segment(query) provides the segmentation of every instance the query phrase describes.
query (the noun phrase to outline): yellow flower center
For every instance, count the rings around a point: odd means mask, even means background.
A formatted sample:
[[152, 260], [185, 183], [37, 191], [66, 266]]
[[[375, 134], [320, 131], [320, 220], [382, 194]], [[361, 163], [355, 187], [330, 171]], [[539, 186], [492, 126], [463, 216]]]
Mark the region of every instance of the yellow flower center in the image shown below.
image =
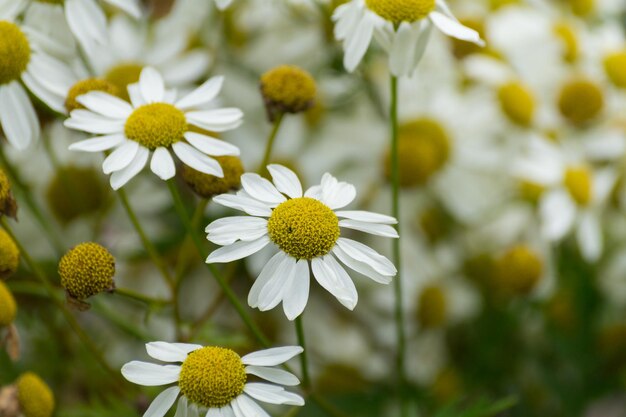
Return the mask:
[[66, 290], [70, 296], [78, 300], [83, 300], [98, 293], [114, 289], [115, 259], [107, 249], [96, 243], [88, 242], [78, 245], [66, 253], [61, 259], [59, 263], [59, 274], [61, 278], [61, 284]]
[[578, 126], [583, 125], [589, 122], [599, 115], [603, 108], [604, 104], [604, 98], [602, 89], [591, 81], [581, 79], [567, 83], [562, 89], [558, 101], [559, 109], [563, 117], [573, 124]]
[[20, 78], [21, 74], [25, 71], [30, 60], [31, 51], [28, 39], [19, 27], [13, 23], [4, 20], [0, 20], [0, 85], [7, 84]]
[[452, 220], [442, 207], [438, 206], [434, 206], [426, 209], [420, 213], [417, 219], [419, 225], [426, 238], [428, 239], [430, 243], [435, 243], [446, 236], [450, 230], [452, 225]]
[[519, 192], [521, 196], [524, 200], [528, 201], [534, 204], [538, 203], [539, 200], [545, 189], [543, 185], [530, 181], [524, 180], [519, 183]]
[[13, 274], [18, 268], [20, 256], [19, 249], [11, 237], [2, 229], [0, 229], [0, 278], [6, 278]]
[[564, 179], [564, 184], [566, 188], [575, 202], [582, 206], [586, 205], [591, 201], [593, 188], [592, 175], [589, 169], [584, 166], [576, 166], [574, 167], [567, 168]]
[[543, 272], [543, 262], [537, 253], [531, 248], [525, 245], [517, 245], [506, 251], [496, 262], [496, 289], [507, 295], [524, 295], [530, 292], [534, 287], [541, 277]]
[[208, 198], [231, 191], [236, 190], [240, 188], [240, 178], [244, 171], [243, 165], [241, 161], [238, 157], [230, 156], [213, 157], [218, 161], [224, 172], [224, 178], [217, 177], [197, 171], [190, 167], [184, 164], [181, 172], [182, 177], [186, 184], [190, 186], [194, 192], [203, 198]]
[[18, 391], [18, 398], [24, 417], [51, 417], [54, 410], [55, 402], [53, 394], [49, 387], [40, 377], [33, 373], [27, 372], [20, 376], [16, 384]]
[[[418, 119], [399, 127], [399, 167], [400, 185], [404, 187], [411, 187], [425, 184], [430, 178], [442, 168], [449, 159], [451, 143], [447, 133], [438, 122], [428, 119]], [[391, 181], [391, 156], [389, 151], [384, 161], [384, 171], [386, 179]]]
[[10, 184], [9, 180], [4, 171], [0, 169], [0, 215], [6, 215], [15, 218], [17, 213], [17, 205], [12, 193]]
[[187, 397], [193, 403], [209, 408], [220, 408], [228, 404], [242, 393], [247, 379], [245, 368], [239, 355], [230, 349], [218, 347], [204, 347], [189, 354], [182, 365], [178, 384], [183, 395]]
[[65, 0], [35, 0], [41, 3], [56, 4], [63, 5]]
[[340, 234], [338, 218], [332, 210], [321, 202], [313, 198], [304, 197], [286, 200], [274, 209], [268, 223], [268, 232], [271, 239], [282, 251], [297, 259], [305, 259], [310, 260], [328, 254], [334, 246]]
[[495, 11], [499, 9], [510, 5], [519, 4], [521, 0], [489, 0], [489, 6], [492, 11]]
[[13, 322], [16, 316], [17, 310], [17, 305], [13, 296], [2, 280], [0, 280], [0, 328], [8, 326]]
[[622, 50], [624, 51], [615, 52], [608, 55], [604, 58], [604, 65], [605, 71], [608, 77], [613, 84], [617, 87], [622, 88], [626, 88], [626, 50]]
[[498, 97], [501, 108], [505, 115], [514, 123], [526, 127], [532, 123], [535, 109], [535, 101], [531, 92], [525, 86], [518, 82], [511, 82], [500, 86], [498, 93]]
[[136, 141], [141, 145], [151, 150], [154, 150], [159, 147], [169, 147], [173, 144], [183, 139], [183, 135], [188, 129], [185, 114], [174, 106], [166, 103], [151, 103], [137, 108], [128, 118], [125, 125], [125, 134], [128, 139]]
[[144, 66], [138, 63], [129, 62], [120, 64], [109, 69], [105, 75], [105, 79], [117, 87], [121, 98], [129, 100], [127, 88], [128, 84], [133, 84], [139, 81], [140, 74]]
[[422, 327], [427, 328], [438, 328], [444, 324], [447, 316], [447, 303], [445, 295], [442, 289], [438, 286], [433, 285], [424, 288], [420, 295], [418, 303], [417, 318]]
[[554, 28], [554, 32], [561, 41], [563, 45], [563, 59], [569, 63], [575, 62], [578, 57], [579, 53], [579, 49], [577, 36], [573, 28], [567, 22], [561, 22], [556, 24]]
[[65, 102], [65, 106], [68, 112], [77, 109], [82, 109], [85, 107], [77, 101], [76, 98], [91, 91], [101, 91], [118, 96], [118, 88], [112, 83], [104, 79], [94, 78], [88, 78], [77, 82], [71, 87], [67, 95]]
[[403, 22], [414, 22], [424, 18], [435, 9], [436, 4], [435, 0], [365, 0], [367, 7], [374, 12], [386, 20], [393, 23], [394, 25], [398, 25]]
[[317, 88], [314, 78], [307, 72], [296, 66], [283, 65], [275, 68], [263, 74], [260, 80], [260, 87], [262, 95], [270, 112], [275, 113], [296, 113], [305, 111], [313, 106], [315, 100]]
[[562, 0], [566, 3], [568, 3], [571, 8], [573, 13], [577, 15], [583, 17], [591, 15], [595, 9], [595, 0]]

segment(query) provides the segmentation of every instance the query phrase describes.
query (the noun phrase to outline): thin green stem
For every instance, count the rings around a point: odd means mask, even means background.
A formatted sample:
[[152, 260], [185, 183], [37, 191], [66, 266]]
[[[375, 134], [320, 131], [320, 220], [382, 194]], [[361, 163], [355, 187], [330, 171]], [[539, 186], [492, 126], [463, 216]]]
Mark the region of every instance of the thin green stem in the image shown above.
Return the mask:
[[[393, 239], [393, 245], [392, 249], [393, 257], [393, 261], [397, 269], [397, 274], [394, 280], [395, 304], [395, 318], [397, 330], [397, 352], [396, 367], [398, 382], [398, 387], [400, 391], [402, 416], [408, 416], [408, 406], [404, 392], [406, 384], [405, 358], [406, 340], [404, 325], [404, 313], [402, 299], [401, 253], [400, 246], [400, 239]], [[390, 110], [391, 150], [392, 180], [392, 214], [398, 221], [396, 228], [399, 233], [400, 225], [399, 184], [399, 160], [398, 137], [398, 80], [396, 76], [391, 75], [390, 80], [390, 90], [391, 95]]]
[[54, 287], [44, 272], [29, 254], [25, 247], [13, 232], [5, 217], [0, 217], [0, 223], [2, 227], [12, 239], [15, 243], [19, 250], [21, 258], [27, 266], [28, 266], [45, 288], [50, 298], [63, 314], [69, 325], [81, 341], [92, 354], [100, 364], [104, 370], [117, 380], [121, 380], [119, 372], [113, 369], [107, 362], [102, 353], [89, 336], [80, 326], [77, 320], [58, 296]]
[[274, 143], [278, 132], [282, 123], [284, 116], [283, 112], [275, 116], [273, 127], [271, 131], [267, 141], [263, 159], [259, 167], [258, 172], [263, 172], [266, 166], [269, 164]]
[[[270, 347], [269, 341], [254, 322], [226, 281], [222, 276], [217, 268], [210, 264], [206, 264], [209, 270], [228, 299], [242, 319], [245, 324], [263, 347]], [[192, 224], [174, 180], [172, 179], [167, 181], [168, 187], [173, 197], [175, 208], [180, 218], [192, 239], [199, 254], [203, 259], [206, 255], [203, 242], [194, 228]]]
[[47, 220], [40, 207], [33, 197], [33, 195], [26, 184], [22, 180], [18, 172], [7, 159], [2, 146], [0, 146], [0, 160], [14, 188], [20, 192], [24, 202], [28, 207], [30, 211], [41, 228], [48, 238], [49, 242], [59, 257], [63, 255], [65, 251], [64, 246], [53, 228], [52, 223]]
[[304, 315], [302, 314], [295, 319], [295, 324], [298, 343], [304, 350], [302, 354], [299, 356], [301, 364], [303, 379], [303, 388], [308, 391], [311, 387], [311, 383], [308, 365], [308, 354], [306, 346], [305, 335], [302, 316]]
[[169, 304], [170, 302], [169, 300], [157, 299], [153, 298], [131, 290], [123, 288], [116, 288], [113, 292], [114, 294], [150, 305], [159, 306]]

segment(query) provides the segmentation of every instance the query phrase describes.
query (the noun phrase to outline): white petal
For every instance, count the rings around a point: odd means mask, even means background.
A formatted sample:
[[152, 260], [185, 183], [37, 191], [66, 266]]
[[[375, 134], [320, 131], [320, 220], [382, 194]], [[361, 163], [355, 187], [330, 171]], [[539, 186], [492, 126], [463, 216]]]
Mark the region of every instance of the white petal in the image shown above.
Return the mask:
[[242, 361], [245, 365], [264, 366], [275, 366], [283, 363], [303, 352], [303, 348], [299, 346], [285, 346], [283, 347], [279, 347], [262, 350], [248, 354], [242, 357]]
[[336, 211], [335, 214], [340, 218], [345, 218], [358, 221], [371, 223], [390, 224], [397, 224], [397, 220], [393, 217], [367, 211]]
[[213, 175], [222, 178], [224, 174], [220, 164], [214, 159], [207, 156], [186, 143], [182, 142], [178, 142], [171, 145], [174, 152], [183, 163], [196, 170], [209, 175]]
[[227, 142], [213, 138], [209, 136], [193, 132], [186, 132], [184, 135], [185, 139], [193, 146], [200, 151], [208, 155], [219, 156], [240, 156], [240, 151], [238, 147]]
[[476, 44], [483, 47], [485, 44], [478, 33], [474, 30], [465, 26], [460, 23], [437, 11], [434, 11], [429, 14], [429, 17], [435, 26], [447, 35], [458, 39], [468, 41]]
[[215, 132], [221, 132], [233, 129], [241, 125], [243, 116], [243, 112], [239, 109], [235, 108], [225, 108], [221, 109], [218, 109], [202, 111], [195, 111], [186, 113], [187, 122], [204, 129]]
[[218, 410], [220, 412], [222, 417], [236, 417], [232, 408], [231, 405], [227, 405]]
[[216, 5], [218, 9], [223, 10], [225, 10], [232, 2], [232, 0], [215, 0]]
[[246, 417], [269, 417], [271, 416], [250, 398], [246, 395], [241, 395], [236, 398], [235, 402], [239, 407]]
[[163, 80], [161, 76], [157, 70], [151, 67], [145, 67], [140, 74], [139, 85], [140, 92], [146, 103], [161, 102], [163, 101], [165, 93], [165, 88]]
[[73, 143], [69, 146], [69, 150], [73, 151], [94, 152], [100, 152], [111, 149], [120, 145], [126, 140], [125, 136], [122, 134], [113, 134], [115, 135], [100, 136], [88, 139]]
[[163, 147], [158, 147], [154, 152], [151, 161], [150, 167], [153, 173], [155, 174], [163, 180], [168, 180], [174, 177], [176, 172], [174, 161], [171, 156], [168, 150]]
[[397, 238], [399, 237], [396, 229], [391, 226], [387, 225], [368, 223], [355, 220], [349, 220], [339, 220], [339, 226], [379, 236], [393, 238]]
[[134, 111], [130, 104], [125, 101], [107, 93], [100, 91], [92, 91], [77, 97], [76, 100], [90, 110], [103, 116], [115, 119], [125, 119]]
[[57, 92], [51, 91], [50, 88], [41, 82], [41, 78], [37, 77], [31, 72], [33, 67], [31, 64], [22, 75], [22, 80], [27, 87], [29, 91], [41, 100], [46, 105], [51, 109], [61, 114], [66, 114], [67, 110], [65, 106], [65, 94], [60, 94]]
[[271, 242], [268, 236], [264, 236], [256, 240], [249, 242], [240, 241], [231, 245], [225, 246], [214, 251], [209, 255], [206, 261], [208, 263], [225, 263], [244, 258], [259, 251]]
[[122, 374], [128, 381], [145, 386], [158, 386], [173, 383], [178, 381], [181, 367], [176, 365], [160, 365], [138, 361], [131, 361], [123, 366], [121, 370]]
[[141, 9], [138, 0], [104, 0], [107, 2], [123, 10], [127, 13], [133, 17], [137, 19], [141, 17]]
[[223, 415], [218, 408], [211, 408], [209, 409], [208, 409], [206, 414], [205, 417], [223, 417]]
[[340, 303], [350, 310], [354, 309], [358, 301], [358, 294], [352, 281], [345, 271], [337, 262], [332, 255], [328, 255], [321, 258], [316, 258], [312, 260], [312, 269], [314, 276], [320, 285], [334, 296], [335, 296]]
[[148, 104], [143, 97], [138, 83], [137, 83], [127, 85], [127, 90], [132, 104], [135, 109], [143, 105]]
[[174, 403], [180, 392], [180, 388], [176, 385], [165, 390], [157, 396], [151, 404], [148, 409], [144, 414], [143, 417], [163, 417], [167, 413]]
[[246, 173], [241, 176], [241, 184], [245, 191], [252, 197], [260, 201], [274, 205], [278, 205], [286, 200], [285, 196], [282, 195], [271, 182], [255, 173]]
[[283, 388], [263, 383], [247, 383], [244, 388], [244, 392], [253, 398], [267, 403], [276, 404], [281, 404], [304, 405], [304, 400], [299, 396], [295, 394], [287, 392]]
[[344, 59], [344, 66], [348, 72], [353, 72], [362, 60], [371, 42], [374, 31], [374, 23], [370, 18], [366, 12], [362, 17], [353, 33], [346, 40], [344, 47], [345, 52]]
[[246, 366], [246, 373], [254, 375], [274, 383], [287, 386], [294, 386], [300, 383], [299, 379], [291, 373], [280, 369], [267, 367], [257, 366]]
[[293, 320], [299, 316], [304, 310], [308, 301], [310, 285], [309, 262], [305, 260], [299, 260], [296, 265], [296, 270], [293, 278], [290, 287], [285, 289], [285, 292], [283, 298], [283, 308], [286, 316], [289, 320]]
[[393, 263], [373, 249], [359, 242], [345, 238], [339, 238], [337, 241], [337, 246], [348, 256], [357, 261], [367, 264], [377, 272], [385, 276], [395, 276], [397, 270]]
[[175, 343], [157, 342], [146, 343], [146, 349], [148, 354], [155, 359], [167, 362], [183, 362], [189, 353], [203, 347], [200, 345]]
[[583, 258], [588, 261], [591, 262], [597, 261], [602, 253], [603, 246], [601, 226], [597, 213], [587, 212], [581, 218], [577, 233], [577, 239]]
[[74, 110], [70, 113], [70, 118], [65, 120], [64, 125], [69, 128], [95, 134], [118, 134], [124, 131], [124, 121], [107, 118], [96, 114], [87, 110], [80, 109]]
[[188, 416], [186, 417], [199, 417], [199, 412], [198, 408], [196, 404], [191, 403], [188, 407]]
[[263, 216], [267, 217], [271, 216], [272, 209], [266, 204], [242, 194], [238, 193], [236, 194], [224, 194], [214, 197], [213, 201], [221, 205], [243, 211], [252, 216]]
[[176, 107], [183, 110], [203, 105], [213, 100], [219, 93], [223, 85], [224, 77], [222, 76], [217, 76], [211, 78], [187, 95], [176, 102]]
[[94, 43], [103, 43], [106, 38], [106, 17], [98, 4], [93, 0], [66, 0], [64, 6], [67, 22], [71, 30], [75, 37], [88, 52], [92, 51]]
[[248, 295], [248, 303], [250, 307], [257, 308], [259, 304], [259, 296], [264, 287], [268, 285], [271, 280], [275, 279], [277, 270], [280, 266], [288, 257], [283, 251], [279, 251], [268, 261], [253, 284]]
[[139, 151], [140, 146], [136, 141], [127, 140], [107, 157], [102, 164], [104, 174], [109, 174], [113, 172], [121, 170], [127, 167], [133, 160]]
[[345, 182], [340, 182], [330, 174], [326, 173], [322, 178], [321, 186], [322, 188], [322, 196], [321, 201], [327, 205], [330, 209], [338, 209], [344, 207], [352, 202], [356, 196], [356, 190], [354, 186]]
[[188, 417], [188, 408], [189, 410], [188, 402], [187, 398], [185, 396], [181, 396], [179, 399], [177, 406], [176, 412], [174, 417]]
[[277, 189], [291, 198], [297, 198], [302, 197], [303, 193], [301, 184], [296, 174], [289, 169], [281, 165], [273, 164], [266, 166], [272, 177], [273, 182]]
[[19, 83], [13, 82], [6, 85], [0, 85], [0, 123], [8, 141], [17, 149], [22, 150], [39, 138], [40, 128], [38, 120], [33, 106], [24, 90]]
[[369, 264], [356, 260], [349, 256], [337, 245], [333, 248], [332, 252], [339, 260], [347, 266], [355, 271], [364, 275], [370, 278], [376, 282], [383, 284], [389, 284], [392, 280], [392, 275], [383, 275], [374, 270]]
[[410, 66], [412, 62], [412, 53], [413, 29], [411, 24], [407, 22], [402, 22], [396, 32], [390, 53], [390, 70], [394, 75], [399, 76], [407, 75], [411, 70]]
[[113, 173], [110, 178], [110, 184], [113, 189], [117, 190], [123, 186], [129, 181], [133, 178], [143, 169], [147, 162], [149, 157], [149, 151], [142, 147], [140, 147], [135, 157], [127, 167], [119, 171]]
[[576, 207], [574, 203], [565, 190], [558, 190], [549, 193], [541, 199], [539, 208], [542, 220], [542, 232], [547, 239], [554, 241], [563, 238], [569, 231], [573, 225], [575, 219]]
[[250, 241], [255, 240], [267, 234], [267, 220], [263, 218], [244, 216], [235, 216], [217, 219], [207, 226], [205, 230], [208, 234], [207, 239], [211, 242], [222, 246], [232, 244], [239, 240], [244, 241]]
[[288, 255], [278, 266], [273, 276], [261, 290], [258, 297], [258, 307], [260, 311], [265, 311], [270, 310], [277, 306], [282, 300], [286, 290], [291, 285], [296, 269], [296, 260]]

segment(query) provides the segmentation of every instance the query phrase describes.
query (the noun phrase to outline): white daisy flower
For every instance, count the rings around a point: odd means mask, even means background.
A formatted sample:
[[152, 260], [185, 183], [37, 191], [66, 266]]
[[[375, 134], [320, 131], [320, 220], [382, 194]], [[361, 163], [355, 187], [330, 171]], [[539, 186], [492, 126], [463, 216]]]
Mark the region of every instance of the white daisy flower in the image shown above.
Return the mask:
[[229, 7], [232, 3], [233, 0], [215, 0], [216, 7], [220, 10], [224, 10]]
[[[42, 28], [30, 25], [31, 21], [27, 13], [23, 22], [19, 22], [14, 18], [20, 11], [9, 1], [0, 1], [0, 125], [10, 143], [18, 149], [24, 149], [40, 137], [40, 125], [34, 108], [22, 83], [35, 95], [45, 103], [51, 103], [49, 99], [53, 92], [60, 88], [59, 79], [63, 78], [67, 67], [62, 63], [48, 54], [49, 50], [57, 49], [58, 40], [51, 36], [45, 37], [41, 32]], [[48, 17], [53, 21], [55, 16]]]
[[193, 110], [207, 107], [220, 91], [224, 77], [213, 77], [184, 97], [177, 99], [175, 91], [166, 90], [161, 76], [153, 67], [146, 67], [141, 73], [139, 83], [127, 86], [132, 105], [103, 91], [92, 91], [76, 98], [86, 109], [73, 110], [65, 123], [66, 127], [104, 136], [99, 136], [78, 142], [70, 146], [70, 150], [98, 152], [114, 149], [103, 163], [104, 174], [112, 174], [110, 180], [111, 187], [116, 190], [123, 186], [143, 169], [153, 152], [149, 168], [162, 179], [167, 180], [173, 178], [176, 171], [174, 161], [170, 153], [170, 148], [182, 162], [195, 170], [223, 178], [222, 168], [216, 160], [207, 156], [239, 155], [239, 149], [235, 146], [209, 136], [191, 131], [189, 125], [215, 132], [227, 131], [238, 127], [242, 121], [242, 112], [236, 108], [221, 108], [206, 110]]
[[229, 262], [252, 255], [272, 242], [279, 250], [264, 267], [249, 293], [248, 302], [251, 307], [265, 311], [274, 308], [282, 301], [285, 314], [289, 320], [293, 320], [303, 312], [309, 296], [309, 266], [319, 284], [337, 298], [341, 304], [352, 310], [357, 305], [358, 295], [354, 284], [337, 259], [350, 268], [382, 284], [388, 284], [397, 271], [394, 265], [386, 258], [362, 243], [340, 236], [340, 227], [356, 230], [384, 237], [397, 238], [398, 234], [391, 225], [396, 223], [396, 219], [389, 216], [363, 211], [337, 211], [352, 202], [356, 196], [356, 190], [351, 184], [340, 182], [328, 173], [324, 174], [320, 185], [313, 186], [303, 193], [301, 184], [295, 173], [281, 165], [272, 164], [267, 167], [273, 179], [273, 184], [255, 173], [247, 173], [241, 176], [242, 190], [235, 195], [225, 194], [213, 198], [216, 203], [246, 212], [253, 217], [239, 216], [218, 219], [207, 226], [208, 240], [223, 247], [216, 250], [209, 255], [206, 263], [220, 263]]
[[[263, 410], [254, 400], [272, 404], [280, 404], [302, 406], [305, 402], [300, 395], [286, 391], [281, 385], [294, 386], [299, 384], [298, 378], [289, 372], [272, 367], [284, 363], [304, 351], [300, 346], [288, 346], [257, 351], [241, 357], [233, 351], [227, 348], [181, 343], [154, 342], [146, 344], [147, 353], [155, 359], [175, 364], [162, 365], [138, 361], [132, 361], [124, 365], [121, 371], [124, 377], [131, 382], [145, 386], [160, 386], [174, 384], [157, 396], [144, 414], [144, 417], [163, 417], [178, 399], [176, 415], [195, 417], [206, 411], [206, 417], [269, 417], [268, 413]], [[257, 382], [248, 382], [249, 374], [273, 383]]]
[[477, 32], [463, 25], [455, 18], [444, 0], [353, 0], [338, 7], [333, 14], [333, 19], [336, 23], [334, 31], [336, 39], [342, 41], [345, 52], [344, 65], [347, 70], [352, 72], [362, 60], [374, 36], [389, 55], [389, 66], [391, 73], [397, 76], [412, 75], [425, 51], [433, 25], [448, 36], [482, 45], [484, 44]]

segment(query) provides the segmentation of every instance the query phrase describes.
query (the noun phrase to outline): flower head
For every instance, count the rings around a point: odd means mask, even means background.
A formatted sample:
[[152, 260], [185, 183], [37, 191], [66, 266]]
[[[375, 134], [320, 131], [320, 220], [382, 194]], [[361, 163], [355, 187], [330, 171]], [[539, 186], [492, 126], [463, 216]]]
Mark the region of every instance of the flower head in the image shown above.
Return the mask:
[[9, 180], [4, 171], [0, 169], [0, 215], [6, 215], [15, 219], [17, 215], [17, 204], [15, 199], [12, 194], [11, 187]]
[[209, 156], [239, 155], [239, 149], [235, 146], [207, 135], [191, 131], [189, 124], [215, 132], [231, 130], [241, 125], [242, 112], [235, 108], [204, 110], [192, 110], [204, 108], [217, 97], [223, 82], [223, 77], [212, 78], [184, 97], [177, 100], [175, 92], [166, 90], [161, 75], [153, 68], [147, 67], [142, 70], [139, 83], [127, 86], [132, 105], [106, 92], [94, 91], [78, 97], [77, 101], [87, 108], [72, 111], [65, 125], [70, 128], [103, 135], [72, 144], [69, 149], [89, 152], [97, 152], [114, 149], [103, 163], [103, 172], [111, 175], [110, 182], [112, 189], [119, 189], [140, 172], [147, 163], [151, 153], [150, 169], [164, 181], [174, 177], [176, 170], [170, 150], [186, 165], [198, 171], [223, 178], [223, 171], [219, 163]]
[[107, 249], [96, 243], [91, 242], [87, 242], [76, 246], [65, 254], [61, 259], [59, 263], [59, 274], [61, 278], [61, 284], [66, 290], [71, 297], [77, 300], [83, 300], [99, 293], [113, 290], [115, 285], [113, 279], [115, 272], [115, 259]]
[[240, 185], [240, 178], [244, 171], [243, 165], [240, 159], [234, 156], [223, 156], [214, 158], [220, 163], [224, 173], [224, 176], [220, 178], [213, 175], [206, 174], [184, 165], [182, 171], [182, 178], [189, 187], [198, 195], [203, 198], [210, 198], [225, 193], [239, 189]]
[[17, 305], [13, 296], [9, 289], [6, 286], [3, 281], [0, 281], [0, 328], [8, 326], [12, 324], [15, 318], [17, 311]]
[[21, 410], [24, 417], [51, 417], [54, 410], [55, 403], [54, 396], [48, 385], [37, 375], [31, 372], [26, 372], [20, 376], [16, 383], [18, 399]]
[[271, 121], [278, 115], [285, 113], [297, 113], [306, 111], [314, 105], [316, 93], [316, 83], [312, 76], [307, 72], [295, 66], [282, 65], [268, 71], [261, 76], [260, 85], [260, 89], [266, 105]]
[[[234, 350], [221, 347], [178, 343], [154, 342], [146, 344], [147, 354], [158, 360], [176, 364], [162, 365], [136, 361], [129, 362], [122, 367], [122, 374], [129, 381], [146, 386], [155, 386], [175, 384], [162, 392], [150, 406], [145, 415], [156, 417], [163, 417], [179, 397], [177, 414], [197, 416], [200, 409], [206, 410], [206, 416], [228, 416], [249, 417], [267, 415], [254, 400], [275, 404], [304, 405], [304, 400], [298, 395], [287, 391], [280, 385], [293, 386], [300, 384], [298, 378], [286, 371], [272, 368], [285, 362], [303, 351], [301, 347], [291, 346], [263, 350], [240, 357]], [[248, 382], [250, 374], [270, 382]]]
[[20, 253], [18, 248], [11, 236], [4, 230], [0, 228], [0, 278], [6, 278], [15, 273], [19, 265]]
[[338, 181], [328, 173], [323, 176], [321, 184], [310, 188], [304, 193], [300, 182], [294, 172], [281, 165], [268, 165], [268, 169], [273, 179], [273, 183], [256, 174], [247, 173], [240, 177], [243, 189], [235, 195], [226, 194], [213, 198], [218, 204], [244, 211], [253, 217], [240, 216], [218, 219], [207, 226], [208, 240], [223, 247], [212, 252], [207, 259], [208, 263], [230, 262], [251, 255], [271, 243], [279, 250], [265, 266], [251, 289], [248, 298], [249, 305], [264, 311], [274, 308], [282, 301], [286, 317], [292, 320], [301, 314], [307, 303], [310, 283], [309, 266], [319, 284], [332, 294], [347, 308], [352, 309], [357, 305], [358, 296], [354, 284], [337, 259], [352, 269], [380, 283], [388, 284], [396, 273], [396, 268], [389, 260], [364, 244], [341, 236], [341, 228], [357, 230], [375, 235], [394, 238], [398, 237], [396, 230], [391, 226], [397, 222], [393, 217], [364, 211], [338, 211], [353, 201], [356, 196], [356, 190], [352, 185]]

